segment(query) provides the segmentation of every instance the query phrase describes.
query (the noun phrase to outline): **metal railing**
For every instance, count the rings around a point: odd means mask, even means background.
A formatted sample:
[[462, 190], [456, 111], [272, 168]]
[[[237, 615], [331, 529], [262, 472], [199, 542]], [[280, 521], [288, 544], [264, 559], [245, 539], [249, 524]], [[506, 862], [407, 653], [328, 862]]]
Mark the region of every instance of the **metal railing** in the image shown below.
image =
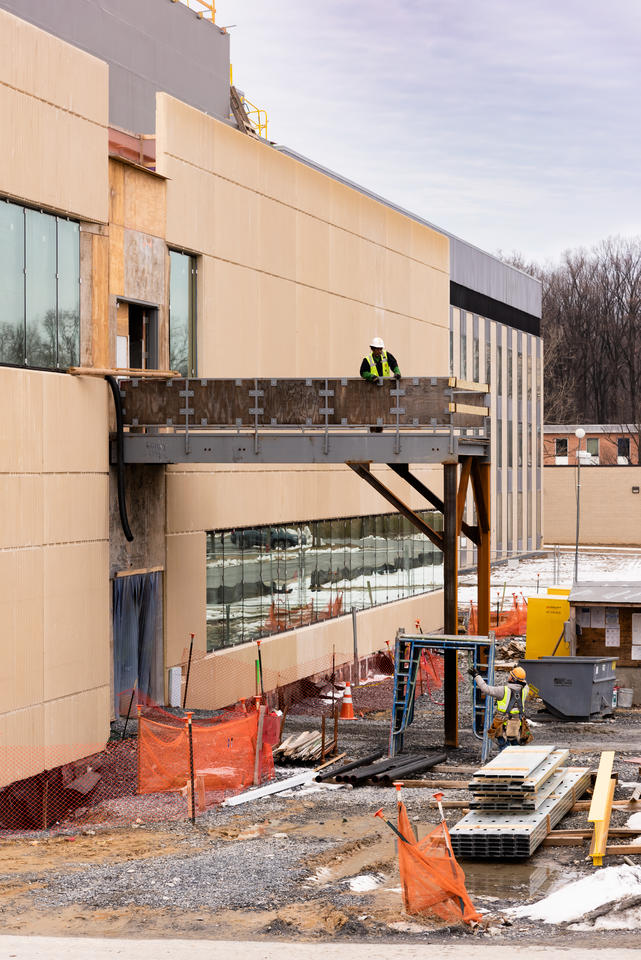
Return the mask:
[[209, 20], [213, 23], [215, 23], [216, 10], [214, 0], [172, 0], [172, 2], [180, 2], [191, 10], [193, 10], [200, 18]]
[[266, 111], [256, 106], [243, 95], [241, 95], [241, 101], [246, 113], [256, 130], [259, 136], [267, 138], [267, 130], [268, 120]]

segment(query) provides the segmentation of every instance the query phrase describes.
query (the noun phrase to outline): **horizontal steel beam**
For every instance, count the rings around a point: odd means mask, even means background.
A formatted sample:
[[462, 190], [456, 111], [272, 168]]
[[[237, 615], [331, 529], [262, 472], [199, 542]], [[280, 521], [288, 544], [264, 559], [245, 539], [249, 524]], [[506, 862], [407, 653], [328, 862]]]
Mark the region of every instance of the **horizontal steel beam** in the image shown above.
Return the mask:
[[[333, 464], [357, 461], [376, 463], [440, 463], [456, 461], [460, 455], [485, 458], [489, 455], [489, 442], [486, 438], [438, 434], [422, 431], [369, 433], [352, 431], [285, 432], [234, 433], [222, 431], [178, 433], [124, 433], [124, 462], [155, 464], [186, 463], [312, 463]], [[116, 462], [115, 441], [111, 440], [111, 463]]]

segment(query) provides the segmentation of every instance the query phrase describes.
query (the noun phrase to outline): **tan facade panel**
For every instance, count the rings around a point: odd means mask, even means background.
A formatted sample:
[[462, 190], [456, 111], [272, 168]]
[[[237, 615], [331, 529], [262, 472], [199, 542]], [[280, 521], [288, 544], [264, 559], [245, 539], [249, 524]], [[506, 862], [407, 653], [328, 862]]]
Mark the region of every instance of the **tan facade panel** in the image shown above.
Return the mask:
[[103, 126], [107, 124], [108, 112], [108, 68], [106, 63], [23, 20], [0, 9], [0, 75], [3, 83], [44, 102], [58, 106], [68, 112]]
[[[641, 540], [641, 493], [634, 493], [633, 488], [641, 488], [641, 467], [625, 466], [591, 466], [581, 468], [580, 521], [580, 543], [585, 545], [638, 546]], [[544, 497], [544, 540], [547, 545], [576, 543], [576, 466], [554, 466], [543, 468]]]
[[40, 773], [45, 767], [44, 726], [44, 708], [42, 704], [0, 715], [0, 788], [20, 779]]
[[65, 473], [63, 474], [45, 474], [42, 479], [44, 491], [44, 532], [43, 543], [48, 544], [59, 544], [71, 542], [94, 541], [109, 541], [109, 478], [107, 473]]
[[30, 374], [29, 377], [43, 377], [43, 407], [41, 418], [43, 425], [43, 468], [45, 472], [95, 472], [106, 473], [108, 469], [108, 419], [110, 398], [109, 387], [103, 380], [91, 377], [74, 377], [50, 374]]
[[44, 537], [44, 501], [42, 477], [32, 474], [0, 474], [0, 503], [3, 507], [0, 511], [0, 549], [41, 545]]
[[109, 550], [107, 542], [77, 543], [46, 547], [44, 551], [44, 688], [45, 700], [58, 699], [109, 683]]
[[[353, 660], [353, 633], [351, 616], [345, 616], [298, 630], [263, 638], [261, 645], [265, 690], [272, 690], [313, 674], [331, 671], [333, 649], [337, 668]], [[212, 709], [234, 703], [240, 698], [255, 695], [256, 644], [243, 645], [215, 652], [193, 662], [189, 688], [188, 705], [195, 708]], [[386, 649], [386, 640], [393, 648], [396, 632], [400, 626], [412, 631], [417, 617], [423, 622], [442, 626], [442, 591], [359, 612], [357, 620], [359, 658]]]
[[45, 764], [47, 769], [102, 751], [109, 736], [109, 721], [111, 706], [109, 684], [85, 691], [76, 695], [49, 702], [44, 705], [44, 730]]
[[204, 651], [206, 647], [206, 597], [205, 532], [200, 531], [192, 533], [167, 537], [166, 591], [165, 666], [180, 664], [184, 648], [189, 647], [190, 633], [195, 633], [194, 649]]
[[0, 550], [0, 582], [2, 586], [0, 593], [0, 611], [2, 666], [0, 673], [0, 703], [2, 713], [7, 713], [40, 703], [44, 695], [44, 610], [43, 584], [44, 561], [42, 549]]
[[39, 473], [43, 468], [43, 388], [45, 375], [15, 368], [2, 368], [0, 372], [0, 408], [2, 412], [2, 425], [0, 429], [0, 473]]

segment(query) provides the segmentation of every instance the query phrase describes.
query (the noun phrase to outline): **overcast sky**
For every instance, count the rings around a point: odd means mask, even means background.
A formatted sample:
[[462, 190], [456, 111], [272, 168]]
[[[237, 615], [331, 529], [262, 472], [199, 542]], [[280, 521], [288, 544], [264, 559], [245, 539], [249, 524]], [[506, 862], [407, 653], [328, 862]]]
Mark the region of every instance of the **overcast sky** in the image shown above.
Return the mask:
[[217, 24], [237, 24], [230, 31], [234, 81], [253, 102], [269, 111], [269, 139], [288, 146], [489, 251], [520, 252], [527, 258], [556, 260], [563, 249], [590, 245], [609, 235], [641, 234], [640, 78], [641, 0], [418, 0], [217, 0]]

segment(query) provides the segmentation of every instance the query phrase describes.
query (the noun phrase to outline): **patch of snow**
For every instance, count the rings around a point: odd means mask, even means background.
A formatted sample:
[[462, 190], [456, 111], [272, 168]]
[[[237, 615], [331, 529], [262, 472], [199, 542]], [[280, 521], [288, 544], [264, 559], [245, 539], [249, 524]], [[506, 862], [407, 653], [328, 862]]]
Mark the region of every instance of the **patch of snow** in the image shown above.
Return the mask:
[[614, 903], [623, 897], [633, 894], [641, 894], [641, 867], [623, 865], [601, 869], [575, 882], [565, 885], [537, 903], [524, 905], [505, 912], [513, 916], [541, 920], [546, 923], [562, 923], [579, 919], [592, 910], [609, 902]]
[[641, 812], [639, 813], [635, 813], [630, 816], [626, 823], [626, 826], [632, 829], [641, 829]]
[[347, 884], [352, 892], [367, 892], [376, 889], [384, 879], [380, 874], [363, 874], [356, 877], [350, 878], [342, 882]]
[[574, 931], [601, 930], [634, 930], [641, 929], [641, 907], [634, 907], [617, 913], [613, 913], [596, 918], [593, 923], [571, 924], [569, 929]]

